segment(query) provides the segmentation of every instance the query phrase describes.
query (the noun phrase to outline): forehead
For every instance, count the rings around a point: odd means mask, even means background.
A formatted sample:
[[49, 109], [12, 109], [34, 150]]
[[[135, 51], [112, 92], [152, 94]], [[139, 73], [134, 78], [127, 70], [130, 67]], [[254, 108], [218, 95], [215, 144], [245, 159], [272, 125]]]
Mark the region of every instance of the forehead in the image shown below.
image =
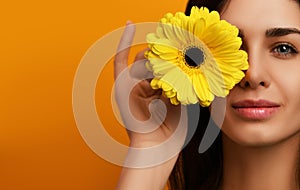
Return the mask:
[[291, 0], [230, 0], [224, 8], [221, 14], [221, 18], [224, 19], [242, 29], [251, 27], [256, 29], [260, 28], [287, 27], [300, 28], [300, 10], [299, 1]]

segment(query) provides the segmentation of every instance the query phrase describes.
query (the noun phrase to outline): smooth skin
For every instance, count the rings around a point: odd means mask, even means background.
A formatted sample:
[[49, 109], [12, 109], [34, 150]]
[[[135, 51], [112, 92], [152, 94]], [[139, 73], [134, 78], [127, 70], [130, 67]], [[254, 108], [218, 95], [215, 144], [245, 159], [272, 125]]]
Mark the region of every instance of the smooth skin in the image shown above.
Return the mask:
[[[223, 134], [224, 166], [224, 175], [223, 190], [241, 189], [248, 190], [278, 189], [297, 190], [299, 186], [296, 182], [296, 174], [299, 163], [300, 121], [300, 74], [300, 7], [298, 2], [291, 0], [231, 0], [220, 16], [239, 28], [243, 39], [243, 47], [248, 53], [250, 66], [244, 79], [232, 90], [227, 98], [227, 109], [224, 123], [222, 127]], [[277, 108], [263, 109], [244, 110], [245, 115], [241, 114], [232, 106], [239, 101], [250, 100], [257, 101], [261, 100], [272, 102]], [[257, 112], [267, 112], [261, 118]]]
[[[162, 122], [161, 126], [152, 132], [143, 134], [134, 132], [127, 130], [130, 138], [130, 147], [145, 148], [155, 146], [161, 144], [171, 136], [176, 129], [180, 115], [180, 106], [175, 106], [170, 103], [169, 100], [163, 97], [160, 90], [154, 90], [151, 88], [149, 80], [142, 80], [132, 91], [130, 95], [130, 100], [129, 102], [132, 115], [140, 121], [147, 120], [150, 116], [149, 105], [152, 101], [157, 99], [161, 100], [165, 103], [167, 110], [166, 118]], [[178, 156], [178, 150], [176, 154], [165, 162], [153, 167], [144, 166], [147, 167], [142, 169], [128, 168], [124, 167], [121, 174], [119, 182], [116, 188], [118, 190], [147, 190], [164, 189], [166, 183]], [[114, 65], [114, 71], [115, 79], [117, 79], [128, 66], [128, 57], [132, 40], [134, 36], [135, 30], [134, 24], [128, 21], [119, 45], [119, 50], [115, 58]], [[125, 114], [123, 102], [126, 101], [122, 92], [128, 88], [127, 83], [137, 75], [141, 75], [141, 71], [145, 76], [148, 72], [138, 68], [138, 72], [131, 72], [129, 77], [122, 85], [117, 85], [116, 94], [116, 99], [121, 113]], [[137, 54], [134, 62], [136, 64], [143, 64], [145, 50]], [[130, 122], [128, 118], [123, 116], [124, 123], [127, 123], [127, 128], [135, 124]], [[169, 149], [163, 150], [163, 149], [159, 151], [162, 156]], [[183, 138], [177, 142], [180, 144], [174, 146], [180, 145], [185, 140]], [[136, 159], [146, 159], [144, 158], [139, 158], [139, 155], [135, 156], [136, 155], [130, 157], [136, 157]], [[159, 155], [151, 155], [154, 156], [161, 156]], [[139, 65], [135, 67], [140, 67]]]
[[[299, 190], [298, 178], [296, 174], [299, 166], [300, 132], [300, 52], [300, 7], [298, 1], [290, 0], [230, 0], [221, 13], [221, 18], [235, 25], [240, 29], [243, 42], [243, 49], [247, 51], [249, 56], [249, 68], [244, 79], [232, 89], [226, 100], [227, 106], [224, 122], [221, 127], [223, 134], [223, 150], [224, 154], [222, 190], [264, 190], [268, 189], [277, 190]], [[162, 99], [166, 104], [168, 112], [165, 122], [154, 132], [146, 134], [139, 134], [128, 131], [132, 146], [139, 147], [146, 147], [156, 145], [162, 142], [172, 135], [177, 125], [180, 107], [172, 105], [160, 95], [160, 91], [153, 91], [149, 85], [149, 80], [143, 80], [132, 93], [130, 104], [133, 114], [139, 118], [144, 119], [149, 118], [149, 112], [144, 111], [148, 106], [149, 102], [157, 98]], [[168, 161], [155, 167], [143, 169], [136, 169], [124, 168], [118, 184], [117, 189], [132, 190], [139, 189], [148, 190], [163, 189], [177, 158], [177, 155]], [[116, 55], [115, 64], [115, 78], [127, 67], [129, 48]], [[255, 108], [243, 105], [242, 108], [237, 109], [235, 105], [245, 101], [252, 102], [271, 102], [275, 107], [273, 111], [262, 106]], [[129, 45], [134, 35], [134, 30], [128, 24], [120, 43]], [[143, 52], [138, 54], [136, 60], [143, 60]], [[121, 96], [117, 94], [120, 103]]]

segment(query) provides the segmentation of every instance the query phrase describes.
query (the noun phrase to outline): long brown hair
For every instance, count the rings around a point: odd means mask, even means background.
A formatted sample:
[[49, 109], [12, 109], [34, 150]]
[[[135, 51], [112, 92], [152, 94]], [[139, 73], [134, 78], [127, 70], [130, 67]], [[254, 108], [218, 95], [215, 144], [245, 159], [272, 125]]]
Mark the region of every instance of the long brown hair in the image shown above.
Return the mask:
[[[209, 149], [205, 152], [201, 154], [198, 151], [199, 146], [209, 121], [210, 115], [208, 108], [200, 107], [200, 116], [198, 126], [196, 131], [193, 137], [187, 146], [182, 150], [176, 163], [171, 173], [169, 180], [169, 189], [176, 190], [218, 190], [222, 181], [223, 165], [222, 137], [222, 133], [219, 134], [217, 138]], [[194, 6], [203, 7], [201, 6], [207, 7], [210, 11], [214, 10], [221, 11], [229, 0], [189, 0], [185, 12], [188, 16], [192, 7]], [[300, 162], [297, 176], [298, 184], [300, 181]], [[300, 0], [296, 0], [300, 4]]]
[[[205, 190], [209, 189], [212, 190], [216, 190], [219, 188], [222, 178], [223, 167], [222, 166], [223, 161], [222, 152], [222, 147], [221, 132], [217, 138], [209, 149], [202, 154], [198, 153], [198, 149], [203, 136], [209, 121], [210, 115], [208, 108], [200, 107], [200, 116], [198, 126], [196, 131], [194, 135], [188, 145], [182, 150], [171, 174], [169, 180], [169, 185], [170, 189], [175, 190]], [[224, 4], [226, 0], [221, 1], [219, 0], [189, 0], [188, 5], [187, 3], [185, 14], [189, 15], [192, 7], [195, 6], [201, 7], [202, 6], [207, 7], [210, 11], [215, 10], [220, 11]]]

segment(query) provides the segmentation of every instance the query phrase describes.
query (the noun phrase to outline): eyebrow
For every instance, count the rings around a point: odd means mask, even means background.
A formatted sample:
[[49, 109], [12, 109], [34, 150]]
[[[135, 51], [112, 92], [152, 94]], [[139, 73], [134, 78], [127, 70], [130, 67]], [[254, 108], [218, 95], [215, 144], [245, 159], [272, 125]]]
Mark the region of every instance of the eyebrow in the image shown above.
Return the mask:
[[[278, 37], [287, 35], [292, 34], [300, 34], [300, 30], [296, 28], [270, 28], [272, 29], [268, 29], [265, 33], [265, 36], [268, 37]], [[242, 38], [244, 38], [244, 34], [243, 30], [239, 29], [239, 31], [238, 36]]]
[[272, 29], [268, 29], [265, 33], [266, 37], [278, 37], [287, 35], [292, 34], [300, 34], [300, 30], [296, 28], [270, 28]]

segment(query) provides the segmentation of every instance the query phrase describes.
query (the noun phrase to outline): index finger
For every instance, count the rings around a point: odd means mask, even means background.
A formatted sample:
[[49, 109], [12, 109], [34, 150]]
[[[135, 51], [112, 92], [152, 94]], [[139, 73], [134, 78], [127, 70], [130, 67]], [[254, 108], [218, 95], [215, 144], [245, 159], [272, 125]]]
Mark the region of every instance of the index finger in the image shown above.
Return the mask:
[[126, 26], [120, 41], [118, 47], [114, 62], [114, 72], [115, 80], [119, 74], [128, 66], [128, 57], [130, 49], [134, 36], [135, 30], [135, 26], [131, 21], [127, 21]]

